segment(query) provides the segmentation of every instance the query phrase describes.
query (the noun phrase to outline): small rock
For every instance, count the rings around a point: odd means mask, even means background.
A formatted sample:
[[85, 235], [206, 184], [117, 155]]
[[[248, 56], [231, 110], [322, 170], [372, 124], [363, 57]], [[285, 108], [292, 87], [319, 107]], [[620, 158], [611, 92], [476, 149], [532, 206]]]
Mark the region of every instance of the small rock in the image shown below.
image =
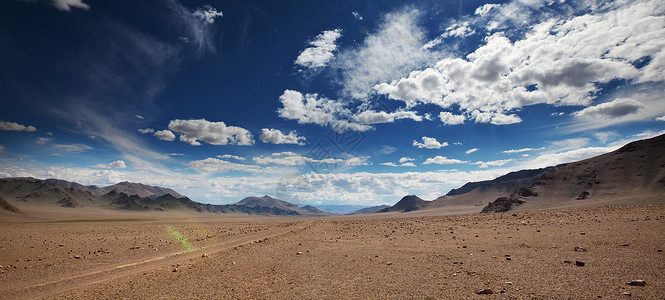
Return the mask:
[[509, 281], [505, 282], [506, 285], [512, 285], [513, 283]]
[[580, 235], [585, 235], [587, 233], [583, 232], [580, 232]]
[[628, 285], [635, 286], [644, 286], [646, 285], [646, 281], [644, 280], [632, 280], [631, 282], [627, 283]]
[[586, 252], [588, 251], [584, 248], [577, 246], [574, 249], [575, 252]]
[[233, 260], [232, 265], [235, 265], [237, 263], [234, 261]]
[[300, 251], [299, 251], [295, 254], [297, 255], [301, 255], [304, 253]]
[[510, 257], [506, 257], [507, 262], [508, 261], [511, 261], [513, 259]]
[[581, 261], [575, 261], [575, 265], [579, 267], [585, 266], [585, 263]]
[[475, 293], [479, 295], [488, 294], [494, 294], [493, 290], [489, 289], [490, 288], [487, 288], [480, 290]]
[[573, 262], [569, 260], [564, 260], [563, 262], [567, 264], [571, 264]]
[[172, 272], [177, 272], [178, 270], [177, 266], [176, 268], [174, 268], [173, 267]]
[[625, 291], [624, 293], [623, 291], [623, 295], [627, 296], [631, 296], [633, 294], [629, 291]]
[[628, 244], [623, 244], [620, 246], [625, 247], [631, 246]]
[[664, 251], [662, 249], [658, 249], [657, 252], [661, 253]]
[[208, 254], [204, 254], [206, 253], [202, 254], [201, 258], [202, 257], [203, 258], [208, 257]]
[[392, 265], [394, 263], [390, 262], [385, 263], [388, 265]]
[[81, 259], [82, 257], [78, 255], [75, 255], [74, 258], [77, 259]]

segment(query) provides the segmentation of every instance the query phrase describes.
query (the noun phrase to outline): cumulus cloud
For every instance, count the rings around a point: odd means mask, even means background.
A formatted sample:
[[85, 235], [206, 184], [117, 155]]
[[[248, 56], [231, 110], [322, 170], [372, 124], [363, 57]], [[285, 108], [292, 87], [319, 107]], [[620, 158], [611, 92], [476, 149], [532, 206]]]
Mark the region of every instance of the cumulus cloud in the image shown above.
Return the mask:
[[183, 120], [177, 119], [169, 122], [168, 129], [180, 133], [180, 140], [191, 145], [197, 146], [202, 144], [198, 140], [214, 145], [254, 145], [253, 135], [247, 130], [243, 128], [234, 126], [228, 126], [223, 122], [213, 122], [202, 119]]
[[505, 159], [505, 160], [485, 161], [479, 161], [471, 163], [473, 165], [479, 165], [480, 168], [487, 168], [491, 166], [493, 167], [498, 166], [502, 166], [508, 163], [513, 161], [513, 159]]
[[334, 58], [334, 53], [337, 48], [336, 41], [342, 34], [342, 29], [336, 29], [334, 30], [330, 30], [324, 31], [313, 40], [308, 43], [311, 47], [307, 48], [300, 53], [296, 59], [295, 63], [302, 67], [313, 69], [319, 68], [325, 66], [328, 62]]
[[138, 132], [144, 134], [154, 133], [155, 131], [154, 129], [150, 128], [147, 128], [143, 129], [138, 129]]
[[249, 165], [234, 163], [228, 161], [215, 158], [207, 158], [202, 160], [196, 160], [189, 163], [190, 168], [200, 173], [208, 174], [221, 173], [225, 173], [233, 171], [240, 171], [254, 173], [259, 173], [265, 171], [260, 168], [253, 165]]
[[392, 162], [383, 162], [385, 163], [380, 163], [380, 165], [388, 166], [393, 167], [415, 167], [417, 166], [413, 163], [409, 162], [398, 164], [396, 164]]
[[656, 120], [657, 121], [665, 121], [665, 116], [659, 116], [661, 117], [657, 117]]
[[18, 123], [12, 122], [10, 122], [0, 121], [0, 130], [9, 131], [15, 131], [34, 132], [38, 130], [33, 126], [26, 126]]
[[426, 64], [432, 55], [428, 50], [422, 48], [425, 37], [424, 31], [418, 24], [421, 12], [415, 9], [405, 9], [384, 16], [377, 31], [368, 35], [359, 47], [348, 49], [339, 53], [338, 58], [330, 65], [339, 70], [343, 93], [347, 96], [357, 99], [365, 99], [372, 91], [372, 87], [376, 84], [394, 79]]
[[448, 142], [445, 142], [441, 143], [436, 140], [436, 138], [428, 137], [424, 136], [420, 139], [422, 139], [422, 143], [414, 140], [412, 145], [419, 148], [434, 149], [439, 149], [443, 147], [449, 146]]
[[303, 94], [297, 91], [287, 89], [280, 97], [280, 101], [283, 107], [278, 109], [279, 116], [286, 119], [296, 120], [300, 124], [316, 124], [324, 127], [331, 126], [337, 132], [341, 133], [349, 130], [354, 131], [367, 131], [373, 127], [355, 122], [346, 121], [351, 117], [352, 112], [346, 107], [344, 103], [321, 97], [317, 94]]
[[93, 166], [93, 168], [112, 169], [123, 169], [127, 168], [127, 167], [124, 161], [120, 160], [119, 160], [106, 164], [98, 164]]
[[438, 37], [426, 43], [422, 48], [429, 49], [435, 46], [443, 43], [445, 39], [453, 37], [459, 37], [463, 38], [472, 35], [476, 33], [475, 30], [470, 27], [470, 23], [467, 21], [460, 23], [456, 23], [446, 28], [445, 32]]
[[466, 154], [470, 154], [475, 152], [478, 151], [478, 148], [472, 148], [470, 149], [465, 152]]
[[172, 131], [168, 130], [162, 130], [154, 133], [155, 136], [161, 140], [167, 141], [171, 141], [175, 140], [175, 135]]
[[416, 159], [408, 157], [407, 157], [404, 157], [400, 158], [399, 162], [401, 163], [410, 162], [408, 161], [413, 161]]
[[217, 11], [216, 9], [209, 5], [204, 5], [204, 6], [197, 8], [193, 13], [194, 16], [208, 24], [212, 24], [215, 22], [215, 18], [222, 17], [223, 15], [222, 11]]
[[399, 110], [394, 112], [389, 113], [382, 111], [366, 110], [354, 115], [354, 119], [359, 122], [365, 124], [369, 124], [390, 123], [400, 119], [410, 119], [414, 121], [422, 121], [423, 117], [412, 111]]
[[302, 136], [298, 136], [295, 131], [292, 131], [287, 134], [283, 134], [279, 129], [273, 129], [263, 128], [259, 136], [259, 140], [265, 143], [280, 144], [290, 144], [305, 145], [306, 138]]
[[644, 105], [637, 101], [632, 99], [622, 98], [618, 98], [613, 101], [599, 104], [595, 106], [591, 106], [574, 113], [575, 116], [583, 118], [618, 118], [635, 113], [644, 108]]
[[354, 17], [355, 18], [359, 20], [363, 20], [363, 16], [358, 13], [359, 12], [353, 11], [352, 14]]
[[85, 10], [89, 10], [90, 6], [86, 4], [81, 0], [50, 0], [52, 1], [52, 5], [59, 10], [66, 11], [71, 11], [71, 8], [77, 8]]
[[466, 118], [462, 115], [455, 115], [449, 112], [444, 112], [439, 113], [439, 117], [444, 124], [449, 125], [456, 125], [463, 124]]
[[[637, 1], [605, 6], [601, 9], [589, 7], [581, 10], [588, 13], [576, 15], [564, 13], [558, 16], [546, 14], [547, 18], [533, 19], [535, 23], [525, 22], [517, 35], [507, 30], [490, 32], [485, 39], [486, 43], [464, 57], [448, 56], [423, 69], [416, 69], [400, 79], [391, 78], [374, 86], [376, 92], [389, 98], [402, 101], [409, 107], [421, 104], [435, 104], [445, 109], [454, 105], [476, 122], [503, 125], [521, 122], [521, 118], [513, 113], [522, 107], [536, 104], [567, 105], [589, 105], [603, 88], [603, 84], [619, 79], [639, 83], [665, 82], [665, 59], [657, 60], [665, 55], [662, 47], [655, 46], [665, 44], [665, 29], [661, 25], [665, 20], [662, 4], [657, 1]], [[517, 20], [502, 19], [501, 15], [533, 9], [524, 7], [524, 3], [515, 2], [510, 4], [483, 6], [477, 10], [477, 18], [483, 22], [512, 22]], [[640, 109], [638, 104], [625, 102], [586, 111], [583, 115], [598, 113], [614, 116], [632, 113]], [[634, 64], [645, 57], [652, 59], [645, 66], [638, 69]], [[506, 13], [492, 13], [496, 10], [502, 11]]]
[[226, 159], [232, 159], [244, 161], [247, 159], [244, 157], [233, 155], [227, 154], [223, 154], [225, 155], [220, 155], [216, 156], [219, 158]]
[[437, 156], [435, 157], [426, 159], [426, 161], [422, 164], [438, 164], [442, 165], [451, 164], [456, 164], [467, 163], [467, 161], [463, 161], [458, 159], [454, 159], [448, 158], [444, 156]]

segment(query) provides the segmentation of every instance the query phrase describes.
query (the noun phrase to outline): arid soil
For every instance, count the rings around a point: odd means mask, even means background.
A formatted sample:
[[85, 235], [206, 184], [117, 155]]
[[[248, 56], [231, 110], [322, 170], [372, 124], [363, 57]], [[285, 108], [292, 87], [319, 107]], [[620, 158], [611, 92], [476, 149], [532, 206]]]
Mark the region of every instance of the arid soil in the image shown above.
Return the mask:
[[[446, 216], [426, 216], [404, 213], [392, 213], [368, 216], [313, 218], [246, 218], [221, 216], [191, 219], [127, 219], [0, 223], [0, 299], [65, 298], [82, 299], [105, 298], [149, 299], [156, 298], [327, 299], [388, 298], [411, 299], [532, 299], [579, 299], [608, 298], [663, 299], [665, 293], [665, 204], [574, 209]], [[627, 285], [633, 280], [644, 280], [646, 285]]]

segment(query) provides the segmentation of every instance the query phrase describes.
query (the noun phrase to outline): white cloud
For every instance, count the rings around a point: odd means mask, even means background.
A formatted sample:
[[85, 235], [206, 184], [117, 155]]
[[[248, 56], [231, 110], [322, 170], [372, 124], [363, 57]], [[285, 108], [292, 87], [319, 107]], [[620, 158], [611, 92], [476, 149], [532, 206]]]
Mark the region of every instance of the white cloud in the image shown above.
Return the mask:
[[77, 8], [85, 10], [89, 10], [90, 6], [86, 4], [81, 0], [50, 0], [52, 1], [52, 5], [59, 10], [66, 11], [71, 11], [71, 8]]
[[476, 15], [485, 16], [488, 14], [489, 14], [490, 10], [496, 7], [498, 7], [501, 5], [499, 4], [485, 4], [485, 5], [478, 7], [475, 11], [475, 13]]
[[416, 160], [413, 158], [407, 157], [403, 157], [399, 159], [399, 163], [403, 163], [411, 161], [412, 161]]
[[575, 116], [583, 118], [618, 118], [637, 113], [640, 110], [644, 108], [644, 105], [637, 101], [632, 99], [622, 98], [618, 98], [613, 101], [599, 104], [595, 106], [591, 106], [574, 113]]
[[72, 153], [79, 153], [93, 149], [93, 148], [87, 145], [83, 144], [54, 144], [53, 147], [54, 148], [61, 151]]
[[358, 12], [354, 11], [353, 10], [352, 14], [354, 17], [355, 18], [359, 20], [363, 20], [362, 14], [361, 16]]
[[334, 53], [337, 48], [336, 41], [342, 34], [341, 29], [336, 29], [334, 30], [324, 31], [313, 40], [308, 43], [311, 47], [307, 48], [300, 53], [295, 62], [296, 64], [307, 68], [314, 69], [326, 66], [327, 63], [334, 58]]
[[46, 132], [46, 135], [51, 136], [55, 135], [51, 132]]
[[546, 149], [543, 147], [539, 148], [527, 148], [515, 149], [505, 150], [501, 152], [503, 153], [510, 154], [521, 153], [525, 152], [536, 151]]
[[247, 159], [244, 157], [238, 156], [227, 154], [223, 154], [225, 155], [220, 155], [216, 156], [219, 158], [226, 159], [232, 159], [244, 161]]
[[120, 160], [119, 160], [106, 164], [99, 164], [92, 166], [93, 168], [112, 169], [123, 169], [127, 168], [127, 167], [124, 161]]
[[468, 150], [467, 149], [466, 154], [470, 154], [475, 152], [478, 151], [478, 148], [472, 148]]
[[422, 28], [418, 24], [421, 13], [415, 9], [407, 9], [385, 15], [377, 31], [368, 35], [363, 42], [360, 47], [350, 48], [338, 54], [338, 58], [331, 65], [340, 71], [342, 88], [344, 95], [359, 99], [365, 99], [372, 91], [374, 85], [402, 76], [414, 69], [424, 66], [432, 55], [428, 50], [422, 48], [425, 35]]
[[202, 7], [200, 7], [196, 9], [193, 13], [194, 16], [208, 24], [212, 24], [215, 22], [215, 18], [222, 17], [223, 13], [220, 11], [218, 11], [214, 8], [209, 5], [205, 5]]
[[211, 122], [204, 119], [181, 120], [177, 119], [170, 121], [168, 127], [170, 130], [181, 133], [180, 140], [191, 145], [202, 145], [198, 140], [203, 141], [213, 145], [254, 145], [253, 135], [247, 130], [243, 128], [234, 126], [228, 126], [223, 122]]
[[413, 163], [409, 162], [398, 164], [396, 164], [392, 162], [383, 162], [385, 163], [380, 163], [380, 165], [395, 167], [415, 167], [417, 166]]
[[446, 142], [441, 143], [436, 140], [436, 138], [428, 137], [424, 136], [421, 138], [423, 142], [418, 142], [414, 140], [412, 145], [419, 148], [434, 149], [440, 149], [440, 148], [448, 146], [448, 143]]
[[154, 129], [150, 128], [147, 128], [143, 129], [138, 129], [138, 132], [143, 134], [154, 133], [155, 131]]
[[136, 114], [134, 117], [137, 119], [144, 120], [144, 117], [141, 115]]
[[168, 130], [160, 130], [162, 131], [157, 131], [154, 133], [154, 137], [155, 136], [161, 140], [167, 141], [171, 141], [175, 140], [175, 135], [172, 131]]
[[466, 118], [462, 115], [455, 115], [449, 112], [444, 112], [439, 113], [439, 117], [444, 124], [449, 125], [456, 125], [463, 124]]
[[184, 154], [182, 153], [168, 153], [165, 155], [170, 156], [184, 156]]
[[443, 165], [448, 164], [456, 164], [467, 163], [467, 161], [463, 161], [458, 159], [454, 159], [448, 158], [444, 156], [437, 156], [433, 158], [429, 158], [422, 164], [439, 164]]
[[352, 114], [350, 110], [346, 108], [343, 103], [322, 97], [317, 94], [308, 94], [304, 95], [297, 91], [286, 89], [280, 98], [283, 107], [278, 109], [279, 116], [283, 118], [295, 120], [300, 124], [317, 124], [324, 127], [330, 126], [336, 131], [341, 133], [348, 130], [359, 131], [366, 131], [372, 129], [372, 127], [364, 124], [346, 121]]
[[417, 113], [412, 111], [399, 110], [394, 112], [389, 113], [382, 111], [366, 110], [355, 115], [354, 118], [357, 121], [364, 124], [368, 124], [391, 123], [396, 120], [403, 119], [409, 119], [419, 122], [423, 120], [422, 116], [417, 115]]
[[38, 130], [33, 126], [26, 126], [18, 123], [12, 122], [10, 122], [0, 121], [0, 130], [9, 131], [17, 131], [34, 132]]
[[[557, 17], [552, 14], [546, 14], [534, 25], [527, 21], [520, 25], [525, 34], [516, 36], [510, 31], [489, 33], [484, 44], [465, 57], [449, 56], [421, 70], [412, 71], [407, 76], [400, 79], [390, 78], [374, 86], [375, 91], [392, 99], [404, 101], [408, 108], [420, 104], [434, 104], [444, 108], [454, 105], [477, 122], [501, 125], [519, 123], [522, 119], [512, 112], [526, 106], [544, 103], [554, 105], [589, 105], [605, 83], [618, 79], [637, 82], [652, 83], [665, 81], [665, 28], [659, 24], [665, 22], [664, 8], [659, 1], [638, 1], [606, 6], [602, 9], [590, 8], [580, 9], [587, 14], [564, 14]], [[516, 24], [526, 19], [513, 15], [509, 21], [502, 16], [510, 12], [520, 15], [520, 8], [528, 14], [535, 8], [546, 4], [534, 5], [521, 3], [511, 3], [503, 6], [484, 6], [478, 10], [479, 23], [493, 21]], [[615, 116], [636, 111], [639, 107], [634, 103], [625, 103], [621, 106], [604, 112]], [[632, 63], [649, 56], [652, 60], [641, 69], [637, 69]], [[665, 108], [652, 101], [651, 105], [662, 116]], [[660, 90], [658, 84], [648, 85], [642, 89]], [[601, 113], [601, 108], [583, 113]], [[644, 112], [639, 119], [644, 120], [650, 118]], [[504, 12], [494, 14], [495, 9]]]
[[442, 44], [445, 39], [453, 37], [460, 37], [462, 38], [467, 37], [476, 33], [475, 30], [470, 27], [470, 23], [468, 22], [457, 23], [453, 24], [446, 28], [445, 32], [438, 37], [426, 43], [423, 47], [425, 49], [429, 49], [440, 44]]
[[228, 161], [222, 160], [215, 158], [205, 158], [207, 159], [191, 161], [189, 164], [190, 168], [191, 168], [200, 173], [209, 174], [221, 173], [225, 173], [233, 171], [240, 171], [254, 173], [266, 172], [257, 166], [233, 163]]
[[39, 137], [35, 142], [37, 144], [38, 144], [42, 145], [47, 143], [53, 140], [52, 138]]
[[513, 161], [513, 159], [505, 159], [505, 160], [485, 161], [479, 161], [471, 163], [473, 165], [479, 165], [480, 168], [487, 168], [491, 166], [502, 166], [508, 163]]
[[393, 153], [398, 150], [396, 149], [398, 148], [386, 145], [382, 145], [384, 146], [381, 146], [381, 151], [380, 149], [379, 154], [389, 154]]
[[658, 117], [654, 120], [659, 121], [665, 121], [665, 116], [661, 116], [659, 117]]
[[263, 165], [274, 164], [286, 166], [300, 166], [310, 163], [336, 164], [345, 163], [345, 160], [336, 158], [326, 158], [318, 160], [300, 155], [296, 153], [290, 152], [281, 152], [279, 153], [273, 153], [272, 156], [264, 156], [254, 157], [253, 160], [258, 164]]
[[604, 132], [597, 132], [593, 133], [594, 138], [595, 137], [604, 144], [606, 144], [609, 140], [620, 136], [617, 132], [613, 131], [606, 131]]
[[259, 137], [259, 140], [265, 143], [280, 144], [290, 144], [305, 145], [306, 138], [302, 136], [298, 136], [295, 131], [291, 131], [291, 132], [285, 135], [281, 131], [277, 129], [273, 129], [263, 128]]

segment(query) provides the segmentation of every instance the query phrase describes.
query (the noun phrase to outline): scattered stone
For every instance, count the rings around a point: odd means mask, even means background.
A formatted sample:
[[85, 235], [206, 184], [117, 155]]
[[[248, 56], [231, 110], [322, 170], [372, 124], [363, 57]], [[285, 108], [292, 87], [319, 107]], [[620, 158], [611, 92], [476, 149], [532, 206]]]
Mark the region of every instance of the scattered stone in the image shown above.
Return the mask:
[[583, 232], [580, 232], [580, 235], [585, 235], [587, 233]]
[[178, 268], [176, 267], [172, 269], [172, 272], [177, 272], [178, 270]]
[[661, 253], [664, 251], [662, 249], [658, 249], [657, 252]]
[[208, 254], [204, 254], [206, 253], [202, 254], [201, 258], [202, 257], [203, 258], [208, 257]]
[[644, 286], [646, 285], [646, 281], [644, 280], [632, 280], [631, 282], [627, 283], [628, 285], [635, 286]]
[[586, 252], [588, 251], [584, 248], [577, 246], [574, 249], [575, 252]]
[[75, 255], [74, 258], [77, 259], [81, 259], [82, 257], [78, 255]]
[[512, 285], [513, 283], [509, 281], [505, 282], [506, 285]]
[[394, 263], [390, 262], [385, 263], [388, 265], [392, 265]]
[[625, 247], [631, 246], [628, 244], [623, 244], [620, 246]]
[[585, 263], [581, 261], [575, 261], [575, 265], [579, 267], [585, 266]]
[[625, 291], [624, 293], [623, 291], [623, 295], [627, 296], [631, 296], [633, 294], [629, 291]]
[[475, 293], [479, 295], [490, 294], [494, 294], [493, 290], [489, 289], [490, 288], [487, 288], [480, 290]]
[[573, 262], [569, 260], [564, 260], [563, 262], [567, 264], [571, 264]]
[[304, 253], [300, 251], [299, 251], [295, 254], [297, 255], [301, 255]]

